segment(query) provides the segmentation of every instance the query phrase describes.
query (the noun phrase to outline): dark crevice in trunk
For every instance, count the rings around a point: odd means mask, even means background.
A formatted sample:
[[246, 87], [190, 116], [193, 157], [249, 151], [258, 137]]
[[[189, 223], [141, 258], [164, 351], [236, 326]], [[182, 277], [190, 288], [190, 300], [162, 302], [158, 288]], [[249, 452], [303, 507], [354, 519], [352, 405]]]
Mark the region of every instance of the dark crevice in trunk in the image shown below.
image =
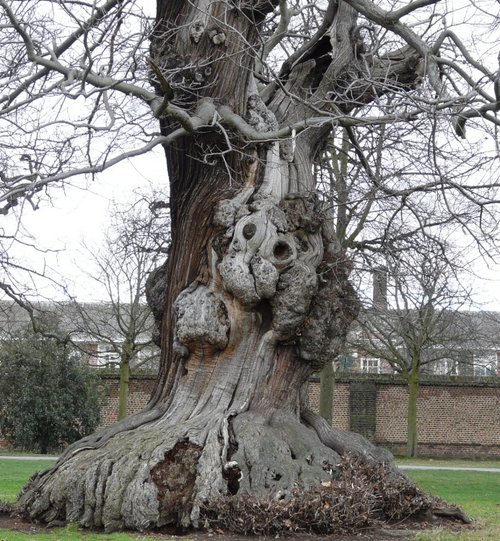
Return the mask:
[[271, 329], [272, 319], [272, 308], [270, 303], [267, 299], [260, 302], [256, 308], [257, 313], [260, 314], [261, 320], [260, 326], [265, 333]]
[[239, 446], [235, 436], [232, 424], [232, 420], [233, 416], [229, 416], [227, 419], [227, 428], [225, 436], [227, 440], [224, 444], [223, 450], [227, 447], [225, 458], [226, 462], [223, 467], [223, 476], [227, 483], [227, 491], [229, 495], [236, 495], [240, 488], [240, 483], [242, 472], [237, 462], [232, 460], [233, 455], [238, 451]]
[[186, 512], [189, 516], [189, 511], [192, 507], [197, 464], [202, 451], [201, 447], [186, 440], [177, 443], [172, 450], [165, 454], [164, 460], [158, 463], [151, 469], [150, 476], [157, 489], [157, 497], [159, 504], [159, 515], [158, 526], [169, 524], [179, 525], [185, 522]]

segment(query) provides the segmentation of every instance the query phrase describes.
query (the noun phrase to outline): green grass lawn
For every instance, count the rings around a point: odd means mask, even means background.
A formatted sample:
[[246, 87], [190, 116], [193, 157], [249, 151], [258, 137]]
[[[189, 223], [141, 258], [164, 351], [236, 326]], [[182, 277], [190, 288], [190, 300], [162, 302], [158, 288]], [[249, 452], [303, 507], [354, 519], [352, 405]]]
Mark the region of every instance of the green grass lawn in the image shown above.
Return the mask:
[[145, 541], [149, 538], [143, 534], [132, 534], [122, 533], [104, 534], [89, 532], [83, 532], [76, 525], [71, 525], [66, 528], [59, 528], [40, 533], [29, 533], [17, 532], [6, 530], [0, 530], [0, 541], [80, 541], [83, 539], [86, 541]]
[[422, 489], [462, 508], [464, 512], [475, 520], [474, 531], [468, 531], [460, 534], [440, 531], [420, 533], [417, 537], [418, 541], [500, 541], [500, 473], [453, 471], [418, 471], [412, 470], [406, 472]]
[[0, 501], [14, 502], [22, 487], [31, 476], [35, 472], [51, 467], [54, 462], [46, 460], [35, 460], [31, 461], [21, 460], [0, 460]]
[[[441, 531], [423, 532], [417, 534], [417, 541], [500, 541], [500, 473], [452, 471], [431, 471], [411, 470], [406, 473], [425, 490], [461, 507], [465, 512], [477, 521], [475, 529], [461, 533]], [[148, 539], [142, 534], [123, 534], [119, 533], [108, 535], [93, 533], [82, 534], [77, 527], [72, 525], [67, 528], [61, 528], [42, 533], [23, 533], [0, 529], [0, 541], [70, 541], [84, 539], [88, 541], [135, 541]], [[0, 460], [0, 500], [14, 502], [22, 486], [35, 471], [48, 468], [53, 463], [45, 461]], [[460, 461], [462, 466], [477, 465], [476, 462]], [[450, 465], [448, 460], [445, 465]]]
[[463, 467], [486, 468], [496, 468], [500, 469], [500, 460], [476, 460], [454, 459], [443, 459], [421, 458], [415, 458], [397, 457], [396, 460], [397, 464], [402, 465], [430, 466], [433, 467], [441, 466], [450, 467]]

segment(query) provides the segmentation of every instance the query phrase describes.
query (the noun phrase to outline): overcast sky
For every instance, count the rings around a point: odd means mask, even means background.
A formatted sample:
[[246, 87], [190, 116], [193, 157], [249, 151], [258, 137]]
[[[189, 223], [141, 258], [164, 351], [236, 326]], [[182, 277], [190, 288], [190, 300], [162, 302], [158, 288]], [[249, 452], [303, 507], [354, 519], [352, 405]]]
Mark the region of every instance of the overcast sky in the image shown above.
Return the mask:
[[[137, 199], [133, 192], [139, 189], [147, 190], [149, 185], [168, 191], [165, 157], [159, 148], [157, 151], [121, 164], [99, 175], [95, 182], [87, 183], [83, 179], [75, 186], [49, 192], [51, 200], [45, 199], [35, 212], [26, 205], [21, 214], [21, 224], [26, 240], [36, 246], [36, 250], [30, 247], [13, 243], [9, 249], [9, 257], [15, 257], [16, 262], [33, 268], [53, 278], [63, 285], [67, 283], [70, 293], [82, 301], [106, 300], [105, 292], [99, 289], [85, 274], [92, 271], [82, 252], [82, 242], [89, 246], [98, 246], [108, 225], [110, 208], [113, 203], [123, 203], [132, 202]], [[52, 286], [43, 280], [37, 280], [37, 288], [42, 297], [50, 298], [55, 296], [61, 299], [65, 295], [60, 288]], [[14, 216], [10, 216], [11, 227], [13, 228]]]
[[[95, 182], [87, 185], [82, 181], [79, 186], [53, 193], [52, 202], [45, 201], [38, 210], [24, 209], [22, 216], [22, 222], [33, 238], [33, 243], [39, 248], [52, 251], [45, 253], [31, 249], [13, 246], [11, 252], [27, 266], [32, 266], [68, 285], [69, 292], [81, 301], [91, 301], [106, 300], [105, 292], [97, 287], [85, 274], [91, 270], [89, 262], [82, 255], [82, 242], [92, 246], [98, 245], [108, 224], [110, 205], [114, 202], [124, 203], [134, 201], [134, 190], [146, 188], [150, 185], [167, 190], [166, 163], [162, 152], [159, 148], [157, 151], [112, 168], [99, 176]], [[475, 265], [480, 278], [474, 280], [475, 300], [478, 308], [500, 311], [500, 267], [493, 267], [489, 261], [490, 269], [483, 259], [478, 258]], [[62, 291], [49, 285], [41, 286], [39, 281], [37, 286], [41, 295], [47, 298], [57, 297], [61, 299], [65, 296]], [[365, 289], [364, 295], [369, 295], [372, 287], [368, 284]]]

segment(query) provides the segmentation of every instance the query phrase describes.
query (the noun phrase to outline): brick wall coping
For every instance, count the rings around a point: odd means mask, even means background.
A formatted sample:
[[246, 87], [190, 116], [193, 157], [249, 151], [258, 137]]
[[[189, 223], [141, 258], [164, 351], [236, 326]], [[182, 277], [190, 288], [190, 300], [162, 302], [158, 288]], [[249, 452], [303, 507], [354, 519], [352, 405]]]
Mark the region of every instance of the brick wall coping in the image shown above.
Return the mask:
[[[491, 377], [455, 376], [431, 375], [422, 375], [420, 382], [420, 386], [475, 387], [500, 388], [500, 378], [495, 376]], [[366, 382], [370, 381], [382, 385], [407, 385], [407, 381], [401, 376], [397, 374], [371, 374], [337, 373], [335, 379], [336, 383]], [[311, 376], [310, 382], [319, 382], [319, 376]]]
[[[157, 373], [153, 372], [138, 372], [130, 375], [129, 379], [130, 381], [135, 380], [148, 380], [155, 381], [157, 378]], [[100, 370], [99, 368], [98, 376], [100, 379], [107, 380], [120, 380], [120, 375], [119, 370]]]
[[[500, 377], [490, 377], [456, 376], [432, 375], [422, 375], [420, 382], [420, 386], [442, 386], [465, 387], [477, 387], [500, 388]], [[335, 379], [337, 383], [365, 382], [370, 381], [383, 385], [407, 385], [407, 381], [401, 376], [397, 374], [337, 373]], [[157, 376], [155, 372], [144, 372], [131, 373], [130, 380], [156, 380]], [[99, 372], [99, 377], [104, 380], [119, 379], [119, 370], [104, 370]], [[319, 376], [313, 375], [309, 380], [318, 384], [320, 380]]]

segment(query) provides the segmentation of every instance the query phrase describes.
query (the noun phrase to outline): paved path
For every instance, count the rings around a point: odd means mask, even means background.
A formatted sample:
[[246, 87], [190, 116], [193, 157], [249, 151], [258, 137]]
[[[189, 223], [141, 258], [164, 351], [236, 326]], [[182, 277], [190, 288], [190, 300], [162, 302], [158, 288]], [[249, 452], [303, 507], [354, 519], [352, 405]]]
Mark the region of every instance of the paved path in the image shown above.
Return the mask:
[[403, 470], [437, 470], [460, 471], [472, 471], [487, 472], [500, 473], [500, 468], [478, 467], [440, 466], [413, 465], [398, 465], [399, 468]]
[[[485, 467], [449, 466], [438, 466], [416, 465], [398, 465], [399, 468], [403, 470], [437, 470], [460, 471], [472, 471], [496, 473], [500, 473], [500, 468]], [[24, 460], [28, 461], [41, 460], [58, 460], [58, 456], [37, 455], [21, 456], [14, 456], [0, 455], [0, 460]]]

